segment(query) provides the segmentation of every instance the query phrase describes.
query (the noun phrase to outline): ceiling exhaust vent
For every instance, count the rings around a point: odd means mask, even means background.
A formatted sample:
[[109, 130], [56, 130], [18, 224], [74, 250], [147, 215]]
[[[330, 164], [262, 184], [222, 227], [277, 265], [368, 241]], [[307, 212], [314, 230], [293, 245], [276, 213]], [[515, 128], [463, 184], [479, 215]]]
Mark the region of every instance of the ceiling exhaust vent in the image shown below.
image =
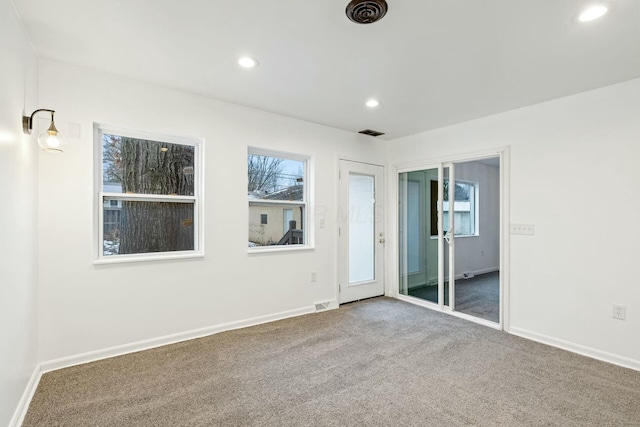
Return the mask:
[[368, 24], [376, 22], [383, 18], [387, 12], [388, 6], [386, 0], [351, 0], [346, 8], [346, 16], [352, 21], [359, 24]]
[[369, 129], [364, 129], [366, 130], [359, 131], [358, 133], [375, 137], [380, 136], [386, 134], [381, 132], [380, 132]]

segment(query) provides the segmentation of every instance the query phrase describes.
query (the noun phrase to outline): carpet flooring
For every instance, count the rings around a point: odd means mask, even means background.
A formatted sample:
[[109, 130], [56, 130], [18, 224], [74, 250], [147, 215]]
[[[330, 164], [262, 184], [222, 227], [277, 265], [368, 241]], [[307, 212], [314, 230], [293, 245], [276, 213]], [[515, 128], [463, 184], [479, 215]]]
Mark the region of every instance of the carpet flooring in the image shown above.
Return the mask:
[[436, 426], [638, 426], [640, 422], [640, 372], [629, 370], [506, 334], [477, 324], [397, 300], [382, 297], [343, 306], [339, 309], [288, 319], [59, 370], [43, 375], [26, 416], [23, 426]]
[[[456, 290], [456, 311], [498, 323], [499, 321], [499, 272], [494, 272], [478, 275], [470, 279], [458, 279], [455, 284]], [[429, 301], [437, 303], [437, 286], [429, 286], [410, 290], [409, 295]], [[449, 305], [449, 289], [448, 282], [446, 282], [444, 291], [445, 299], [445, 305]]]

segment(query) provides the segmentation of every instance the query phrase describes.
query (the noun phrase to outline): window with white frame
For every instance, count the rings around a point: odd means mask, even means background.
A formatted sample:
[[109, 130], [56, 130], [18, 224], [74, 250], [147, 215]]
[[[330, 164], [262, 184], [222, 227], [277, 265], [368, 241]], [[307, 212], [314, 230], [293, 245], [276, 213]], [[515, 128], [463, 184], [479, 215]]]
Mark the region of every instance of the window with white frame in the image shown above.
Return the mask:
[[200, 141], [173, 137], [165, 137], [119, 130], [96, 126], [96, 147], [100, 154], [97, 158], [98, 210], [98, 260], [109, 260], [164, 257], [177, 255], [186, 256], [200, 254], [201, 182]]
[[[456, 180], [455, 184], [453, 209], [454, 215], [455, 236], [477, 236], [479, 215], [478, 206], [478, 183]], [[449, 229], [449, 217], [451, 209], [451, 205], [449, 201], [449, 180], [444, 180], [443, 197], [444, 195], [443, 208], [443, 226], [445, 234]], [[437, 181], [432, 181], [432, 193], [436, 194], [435, 200], [433, 197], [431, 202], [432, 218], [437, 218]], [[431, 232], [431, 236], [437, 236], [437, 221], [432, 221]]]
[[[453, 211], [455, 216], [454, 221], [455, 230], [453, 235], [460, 236], [470, 236], [477, 235], [477, 229], [478, 207], [477, 200], [478, 184], [473, 182], [468, 182], [456, 180], [455, 183]], [[449, 217], [451, 209], [449, 199], [449, 181], [445, 179], [444, 184], [443, 221], [445, 234], [449, 228]]]
[[274, 152], [250, 148], [247, 156], [248, 178], [248, 197], [249, 219], [248, 247], [254, 249], [280, 247], [287, 245], [295, 245], [299, 247], [309, 246], [308, 229], [308, 157], [287, 153]]

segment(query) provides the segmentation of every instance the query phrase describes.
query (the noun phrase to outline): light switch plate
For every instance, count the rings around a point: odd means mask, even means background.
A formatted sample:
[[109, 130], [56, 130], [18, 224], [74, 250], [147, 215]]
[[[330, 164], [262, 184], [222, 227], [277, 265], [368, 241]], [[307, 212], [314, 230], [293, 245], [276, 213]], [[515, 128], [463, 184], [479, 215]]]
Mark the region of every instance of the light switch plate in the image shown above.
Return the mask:
[[514, 235], [534, 235], [535, 233], [535, 229], [533, 224], [513, 224], [512, 222], [511, 227], [511, 234]]

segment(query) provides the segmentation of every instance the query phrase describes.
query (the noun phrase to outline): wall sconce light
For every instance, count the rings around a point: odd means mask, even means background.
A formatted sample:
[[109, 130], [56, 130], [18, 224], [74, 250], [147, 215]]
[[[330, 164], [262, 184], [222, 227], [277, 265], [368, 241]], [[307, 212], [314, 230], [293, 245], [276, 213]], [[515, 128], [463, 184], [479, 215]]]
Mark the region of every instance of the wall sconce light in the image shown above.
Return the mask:
[[39, 135], [38, 139], [38, 143], [42, 150], [49, 152], [62, 153], [63, 151], [62, 147], [66, 144], [66, 140], [62, 136], [56, 128], [54, 122], [54, 110], [44, 109], [38, 109], [33, 112], [30, 117], [28, 116], [23, 116], [23, 130], [25, 134], [29, 135], [32, 133], [33, 125], [33, 119], [36, 114], [40, 112], [51, 112], [51, 124], [47, 131]]

